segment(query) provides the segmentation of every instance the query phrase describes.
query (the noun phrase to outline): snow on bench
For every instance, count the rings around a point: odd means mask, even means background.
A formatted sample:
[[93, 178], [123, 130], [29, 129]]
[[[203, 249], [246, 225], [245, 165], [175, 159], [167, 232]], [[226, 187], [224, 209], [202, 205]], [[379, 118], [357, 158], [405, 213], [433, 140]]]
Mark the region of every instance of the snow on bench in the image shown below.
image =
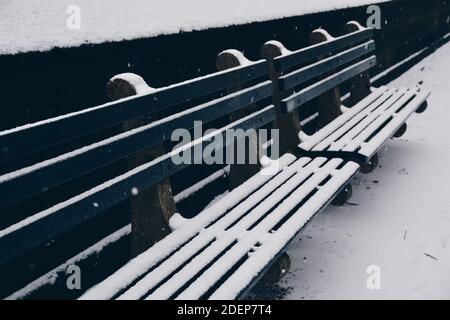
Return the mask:
[[[218, 137], [223, 137], [228, 130], [244, 130], [237, 138], [244, 139], [248, 129], [256, 129], [271, 124], [276, 118], [274, 107], [264, 101], [271, 96], [272, 85], [268, 78], [268, 66], [263, 60], [246, 66], [234, 68], [160, 89], [150, 89], [142, 79], [133, 75], [123, 75], [113, 78], [110, 83], [113, 92], [116, 84], [123, 89], [123, 81], [128, 81], [133, 88], [135, 96], [71, 114], [0, 132], [1, 152], [0, 163], [19, 166], [15, 170], [0, 175], [0, 188], [3, 195], [0, 199], [2, 214], [0, 233], [0, 267], [5, 269], [4, 275], [14, 271], [16, 263], [22, 267], [22, 260], [33, 259], [42, 262], [41, 251], [50, 253], [49, 262], [54, 269], [41, 269], [48, 273], [33, 281], [12, 297], [21, 297], [47, 290], [50, 282], [62, 278], [61, 267], [72, 261], [91, 260], [98, 253], [90, 249], [89, 254], [75, 255], [59, 266], [57, 254], [51, 256], [53, 248], [67, 241], [77, 241], [65, 238], [99, 219], [98, 223], [112, 214], [113, 207], [130, 198], [133, 215], [132, 224], [133, 232], [116, 239], [123, 244], [133, 238], [140, 220], [139, 214], [146, 216], [149, 210], [153, 212], [154, 222], [162, 222], [144, 233], [150, 237], [163, 237], [169, 230], [168, 221], [163, 221], [165, 216], [170, 217], [176, 213], [175, 203], [186, 201], [219, 179], [235, 170], [225, 166], [209, 176], [203, 177], [174, 197], [167, 178], [187, 168], [187, 163], [176, 164], [172, 158], [176, 154], [207, 146]], [[164, 142], [171, 139], [171, 134], [176, 128], [190, 130], [197, 126], [196, 120], [201, 120], [203, 125], [219, 120], [222, 127], [173, 151], [164, 151]], [[109, 171], [93, 186], [82, 178], [107, 168], [111, 164], [119, 164], [128, 168], [124, 173], [122, 169], [117, 169], [118, 175], [112, 177]], [[7, 275], [11, 282], [2, 287], [2, 296], [10, 294], [23, 283], [15, 276]], [[83, 143], [85, 138], [91, 143], [55, 156], [61, 145], [72, 143], [78, 139]], [[28, 165], [22, 166], [23, 159], [33, 161], [35, 153], [49, 154], [53, 157]], [[107, 238], [102, 239], [92, 236], [98, 243], [90, 243], [92, 248], [114, 247]], [[237, 119], [223, 118], [241, 109], [251, 110]], [[111, 133], [110, 137], [91, 135], [104, 130]], [[155, 200], [160, 196], [165, 205], [161, 208]], [[36, 198], [47, 197], [43, 204], [36, 203]], [[117, 125], [121, 126], [124, 132], [117, 134]], [[146, 249], [154, 240], [146, 239]], [[145, 206], [137, 208], [141, 198]], [[222, 147], [227, 148], [232, 141], [227, 141]], [[231, 90], [237, 86], [241, 87], [237, 90]], [[136, 255], [140, 249], [135, 247]], [[166, 114], [160, 120], [160, 114]]]
[[341, 159], [309, 158], [301, 158], [297, 160], [291, 155], [285, 155], [275, 167], [285, 168], [272, 177], [263, 174], [259, 174], [251, 179], [177, 230], [144, 253], [133, 260], [109, 278], [83, 295], [80, 299], [203, 299], [207, 298], [222, 299], [234, 299], [244, 295], [251, 288], [250, 286], [286, 247], [287, 245], [315, 214], [325, 207], [360, 168], [356, 163], [345, 162]]
[[[167, 278], [166, 284], [153, 294], [164, 293], [161, 297], [171, 297], [173, 292], [190, 281], [196, 287], [205, 281], [195, 281], [207, 267], [212, 267], [203, 277], [210, 273], [217, 275], [214, 285], [225, 279], [224, 274], [233, 275], [230, 262], [248, 257], [256, 244], [261, 245], [269, 255], [255, 261], [251, 279], [236, 294], [240, 295], [251, 287], [284, 250], [289, 240], [285, 235], [298, 233], [310, 218], [338, 195], [359, 168], [356, 164], [337, 159], [331, 160], [324, 158], [313, 160], [306, 158], [297, 161], [293, 155], [285, 155], [280, 160], [272, 161], [259, 173], [250, 165], [230, 165], [199, 181], [176, 196], [172, 194], [169, 178], [187, 167], [186, 163], [174, 164], [173, 156], [208, 144], [231, 129], [257, 129], [274, 123], [280, 114], [270, 103], [273, 97], [268, 64], [264, 61], [250, 62], [239, 51], [229, 50], [219, 54], [217, 63], [222, 72], [160, 89], [152, 89], [138, 76], [127, 74], [114, 77], [110, 83], [110, 96], [118, 101], [70, 114], [9, 130], [0, 133], [0, 141], [4, 144], [2, 162], [9, 163], [29, 156], [90, 135], [100, 130], [108, 130], [123, 122], [124, 132], [28, 166], [21, 167], [0, 176], [0, 190], [5, 196], [0, 199], [0, 208], [19, 208], [24, 203], [33, 203], [34, 196], [44, 196], [55, 189], [73, 185], [73, 181], [127, 157], [129, 170], [69, 198], [56, 199], [51, 206], [21, 219], [22, 213], [12, 219], [13, 223], [4, 222], [5, 227], [0, 232], [1, 266], [12, 266], [44, 247], [51, 251], [53, 242], [100, 218], [114, 206], [131, 199], [132, 210], [131, 233], [122, 230], [129, 230], [129, 225], [125, 226], [59, 265], [56, 255], [53, 268], [16, 291], [8, 292], [10, 298], [26, 298], [52, 289], [52, 282], [61, 290], [62, 270], [71, 263], [86, 264], [89, 271], [94, 267], [85, 262], [104, 252], [110, 251], [120, 242], [131, 241], [133, 255], [152, 256], [149, 261], [139, 256], [105, 283], [111, 290], [101, 292], [112, 297], [124, 289], [116, 279], [125, 271], [127, 280], [143, 276], [149, 268], [161, 264], [154, 273], [145, 274], [145, 279], [159, 279], [164, 274]], [[179, 203], [225, 174], [230, 178], [230, 187], [235, 190], [191, 220], [182, 218], [176, 211], [175, 203]], [[165, 151], [164, 141], [168, 140], [174, 130], [181, 128], [190, 130], [196, 127], [195, 121], [200, 120], [205, 124], [228, 116], [225, 126], [172, 151]], [[291, 219], [299, 219], [294, 215], [303, 201], [312, 207], [302, 216], [303, 222], [282, 237], [275, 236], [275, 230]], [[152, 287], [144, 280], [123, 293], [123, 297], [142, 298]], [[149, 229], [146, 223], [150, 216], [153, 229]], [[177, 229], [168, 235], [169, 224]], [[181, 272], [173, 274], [174, 269], [182, 266]], [[274, 173], [267, 174], [274, 166], [278, 166]], [[11, 283], [6, 290], [13, 289], [15, 284]], [[225, 141], [224, 149], [233, 141]], [[154, 222], [166, 218], [160, 225]]]
[[[312, 46], [291, 52], [275, 41], [270, 41], [261, 48], [264, 60], [252, 62], [237, 50], [227, 50], [218, 55], [216, 62], [219, 72], [160, 89], [150, 88], [141, 77], [131, 74], [117, 75], [108, 83], [108, 93], [113, 102], [67, 115], [0, 132], [0, 163], [17, 167], [0, 175], [0, 208], [0, 275], [4, 276], [0, 296], [10, 298], [47, 297], [60, 294], [70, 298], [94, 299], [227, 299], [243, 297], [277, 263], [291, 241], [313, 217], [330, 203], [342, 205], [351, 197], [351, 178], [374, 157], [379, 147], [391, 136], [399, 136], [404, 130], [404, 123], [414, 111], [424, 111], [428, 94], [417, 89], [370, 88], [368, 69], [374, 65], [372, 31], [350, 21], [345, 35], [333, 39], [325, 30], [316, 30], [311, 35]], [[270, 160], [258, 153], [258, 164], [225, 163], [212, 172], [198, 174], [209, 165], [195, 168], [203, 153], [191, 152], [211, 145], [231, 129], [242, 129], [235, 139], [242, 141], [254, 130], [267, 127], [279, 129], [281, 157]], [[178, 207], [218, 181], [226, 183], [227, 191], [210, 204], [197, 208], [199, 213], [189, 220]], [[64, 269], [72, 263], [81, 264], [88, 276], [82, 291], [77, 293], [64, 288]], [[183, 145], [173, 148], [168, 142], [175, 129], [195, 130], [199, 128], [197, 121], [218, 127]], [[349, 107], [342, 113], [339, 87], [349, 82]], [[190, 153], [192, 162], [175, 163], [172, 158], [184, 152]], [[184, 173], [189, 172], [189, 182], [174, 194], [174, 181], [186, 180]], [[255, 144], [272, 148], [276, 140], [273, 136], [267, 141], [257, 140]], [[23, 277], [21, 272], [37, 260], [37, 269]], [[223, 139], [222, 151], [235, 142]], [[66, 150], [79, 140], [80, 145]], [[73, 244], [80, 240], [86, 241], [78, 246]]]

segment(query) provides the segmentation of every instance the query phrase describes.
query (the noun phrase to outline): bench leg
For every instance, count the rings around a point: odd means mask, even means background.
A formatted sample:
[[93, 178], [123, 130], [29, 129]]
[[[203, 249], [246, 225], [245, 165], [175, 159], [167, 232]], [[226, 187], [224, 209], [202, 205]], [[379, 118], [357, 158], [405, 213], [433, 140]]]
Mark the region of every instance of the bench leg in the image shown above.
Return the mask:
[[428, 106], [428, 104], [426, 100], [416, 111], [416, 113], [420, 114], [421, 113], [425, 112], [427, 110]]
[[349, 183], [336, 197], [336, 198], [333, 200], [332, 205], [337, 206], [342, 206], [351, 198], [353, 193], [353, 189], [352, 184]]
[[289, 270], [291, 265], [291, 261], [289, 255], [285, 252], [279, 259], [279, 260], [274, 263], [262, 278], [260, 282], [262, 285], [267, 286], [272, 286], [279, 282], [283, 277]]
[[401, 137], [406, 133], [407, 129], [407, 125], [405, 122], [400, 128], [393, 136], [395, 138], [399, 138]]
[[378, 154], [376, 154], [366, 163], [361, 165], [361, 171], [363, 174], [367, 174], [373, 172], [376, 168], [378, 165], [379, 161]]

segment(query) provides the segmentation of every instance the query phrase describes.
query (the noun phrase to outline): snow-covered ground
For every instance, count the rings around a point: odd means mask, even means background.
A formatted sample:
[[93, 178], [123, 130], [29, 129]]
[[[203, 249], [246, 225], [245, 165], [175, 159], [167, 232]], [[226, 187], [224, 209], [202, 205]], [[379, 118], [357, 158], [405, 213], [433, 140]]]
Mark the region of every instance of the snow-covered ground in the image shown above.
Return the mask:
[[[450, 67], [450, 42], [394, 82], [392, 86], [411, 85], [423, 81], [423, 87], [432, 91], [427, 112], [421, 115], [414, 115], [408, 123], [409, 127], [407, 134], [400, 139], [390, 141], [380, 157], [380, 168], [371, 174], [358, 176], [351, 204], [342, 208], [329, 208], [315, 218], [304, 232], [294, 242], [289, 251], [292, 262], [291, 271], [284, 280], [282, 286], [288, 293], [285, 299], [450, 299], [450, 100], [450, 85], [448, 74]], [[368, 278], [367, 269], [371, 265], [379, 266], [381, 273], [381, 290], [368, 290], [366, 283]]]
[[[348, 7], [384, 2], [389, 0], [285, 0], [124, 0], [0, 0], [0, 55], [28, 51], [40, 51], [58, 47], [78, 46], [84, 43], [99, 43], [109, 41], [116, 41], [196, 30], [262, 21]], [[76, 5], [80, 10], [80, 29], [69, 29], [66, 24], [69, 17], [74, 15], [66, 13], [69, 5]]]

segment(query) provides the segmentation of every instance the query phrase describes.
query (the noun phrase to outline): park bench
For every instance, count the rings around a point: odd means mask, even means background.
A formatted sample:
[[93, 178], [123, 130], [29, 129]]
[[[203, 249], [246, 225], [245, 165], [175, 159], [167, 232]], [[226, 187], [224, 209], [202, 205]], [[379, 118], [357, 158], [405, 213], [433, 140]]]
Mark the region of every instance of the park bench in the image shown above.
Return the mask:
[[[335, 38], [322, 29], [316, 30], [310, 36], [311, 47], [291, 52], [280, 43], [275, 41], [268, 42], [265, 49], [277, 76], [276, 80], [281, 97], [281, 109], [287, 113], [303, 108], [310, 112], [303, 117], [307, 118], [318, 111], [319, 123], [313, 132], [308, 133], [301, 129], [299, 149], [303, 154], [314, 156], [340, 157], [358, 162], [361, 166], [361, 171], [365, 173], [371, 172], [378, 164], [377, 152], [390, 137], [400, 138], [407, 130], [406, 120], [415, 112], [420, 113], [426, 111], [429, 92], [421, 92], [421, 88], [371, 88], [368, 70], [376, 65], [376, 56], [371, 54], [375, 49], [372, 30], [361, 26], [358, 22], [352, 21], [345, 26], [346, 35]], [[352, 107], [346, 108], [341, 105], [341, 95], [339, 87], [350, 80], [348, 104]], [[321, 95], [319, 105], [307, 104]]]
[[[130, 74], [116, 76], [109, 82], [109, 97], [117, 101], [0, 133], [1, 163], [12, 170], [0, 175], [0, 207], [3, 219], [0, 234], [0, 269], [5, 285], [2, 294], [11, 299], [51, 296], [64, 291], [65, 297], [87, 299], [241, 299], [282, 257], [290, 241], [305, 227], [312, 217], [331, 203], [343, 205], [351, 195], [350, 182], [364, 163], [351, 152], [313, 152], [302, 147], [305, 127], [318, 131], [309, 138], [328, 129], [344, 116], [333, 114], [342, 102], [337, 88], [349, 79], [357, 84], [349, 87], [351, 100], [360, 80], [368, 77], [367, 69], [376, 63], [373, 56], [349, 67], [354, 59], [363, 57], [373, 49], [373, 42], [365, 43], [372, 35], [370, 30], [362, 29], [295, 52], [289, 52], [279, 43], [271, 41], [263, 47], [262, 55], [266, 60], [251, 62], [235, 50], [226, 50], [217, 57], [219, 72], [159, 89], [152, 89], [138, 76]], [[172, 161], [174, 155], [209, 146], [214, 138], [224, 137], [229, 129], [279, 128], [281, 156], [277, 159], [260, 159], [260, 164], [226, 164], [174, 195], [174, 183], [184, 179], [183, 172], [193, 173], [196, 166]], [[178, 209], [180, 203], [225, 176], [230, 190], [188, 220]], [[174, 148], [169, 142], [172, 132], [181, 128], [194, 131], [199, 120], [216, 129], [185, 145]], [[66, 289], [67, 268], [72, 265], [80, 266], [83, 286], [80, 292]], [[363, 108], [374, 95], [368, 92], [368, 96], [356, 102], [344, 115]], [[257, 144], [257, 150], [271, 141], [250, 140], [248, 130], [235, 138]], [[121, 213], [114, 209], [125, 203], [132, 216], [128, 219], [112, 219]], [[20, 270], [28, 271], [32, 260], [34, 279], [23, 278]], [[404, 103], [403, 110], [415, 109], [411, 105], [418, 93]], [[49, 257], [50, 262], [36, 268], [33, 264]], [[111, 176], [116, 163], [124, 166]], [[224, 138], [223, 150], [233, 144]], [[374, 132], [386, 130], [383, 122]], [[73, 243], [88, 238], [81, 246]], [[304, 80], [291, 80], [299, 74]], [[395, 123], [394, 134], [402, 124]], [[57, 260], [55, 253], [65, 253]], [[297, 92], [300, 84], [308, 85]], [[324, 33], [316, 30], [313, 37]], [[389, 89], [381, 88], [383, 96]]]

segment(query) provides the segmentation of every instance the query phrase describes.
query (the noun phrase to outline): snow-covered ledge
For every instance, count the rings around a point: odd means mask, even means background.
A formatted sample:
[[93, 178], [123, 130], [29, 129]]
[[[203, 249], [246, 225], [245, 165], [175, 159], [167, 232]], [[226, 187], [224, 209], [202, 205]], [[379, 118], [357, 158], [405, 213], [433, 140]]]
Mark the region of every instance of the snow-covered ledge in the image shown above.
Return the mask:
[[[2, 0], [0, 7], [0, 55], [31, 51], [45, 51], [57, 47], [70, 47], [90, 43], [98, 43], [127, 40], [183, 32], [265, 21], [308, 14], [390, 1], [390, 0], [274, 0], [258, 0], [257, 2], [250, 0], [169, 0], [133, 0], [132, 2], [120, 0], [37, 0]], [[66, 23], [72, 14], [79, 14], [80, 29], [70, 30]], [[67, 10], [75, 4], [77, 10]]]

